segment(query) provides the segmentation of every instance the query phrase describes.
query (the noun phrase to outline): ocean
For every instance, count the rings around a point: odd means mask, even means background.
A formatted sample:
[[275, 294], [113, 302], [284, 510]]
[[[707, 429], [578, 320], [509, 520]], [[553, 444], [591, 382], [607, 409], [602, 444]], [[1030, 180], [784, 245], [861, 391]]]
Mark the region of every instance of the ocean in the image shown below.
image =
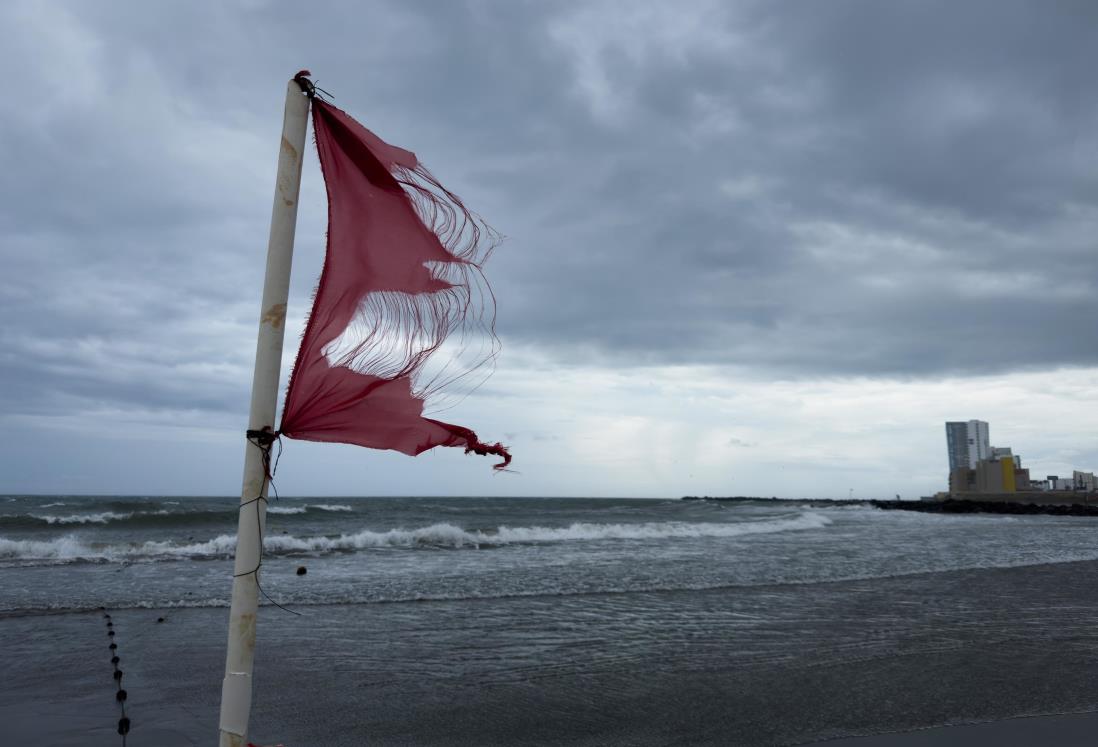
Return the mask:
[[[287, 744], [808, 744], [824, 739], [1034, 714], [1098, 709], [1097, 518], [1040, 516], [940, 515], [817, 503], [555, 498], [293, 498], [270, 501], [261, 585], [271, 600], [260, 611], [252, 737]], [[232, 497], [0, 496], [0, 632], [26, 676], [0, 687], [0, 716], [16, 726], [50, 722], [52, 744], [119, 744], [102, 615], [111, 614], [130, 689], [131, 745], [208, 744], [216, 730], [237, 510]]]

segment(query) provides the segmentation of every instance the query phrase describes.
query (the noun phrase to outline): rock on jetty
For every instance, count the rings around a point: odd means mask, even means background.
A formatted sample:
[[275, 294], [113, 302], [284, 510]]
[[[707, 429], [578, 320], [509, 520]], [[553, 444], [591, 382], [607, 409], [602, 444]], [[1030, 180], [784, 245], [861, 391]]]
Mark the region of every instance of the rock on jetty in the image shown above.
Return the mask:
[[898, 501], [894, 500], [884, 501], [873, 500], [866, 503], [882, 509], [889, 510], [903, 510], [933, 513], [967, 514], [974, 513], [1013, 514], [1035, 514], [1081, 516], [1098, 516], [1098, 506], [1094, 505], [1052, 503], [1046, 504], [994, 501], [984, 501], [972, 499], [952, 499], [924, 501]]
[[729, 502], [776, 503], [799, 505], [813, 507], [823, 507], [839, 505], [863, 505], [885, 510], [898, 510], [946, 514], [969, 514], [978, 513], [1001, 514], [1035, 514], [1070, 516], [1098, 516], [1098, 505], [1089, 505], [1078, 503], [1031, 503], [949, 498], [942, 500], [913, 500], [785, 499], [774, 497], [760, 497], [738, 496], [731, 497], [683, 496], [682, 500], [703, 500]]

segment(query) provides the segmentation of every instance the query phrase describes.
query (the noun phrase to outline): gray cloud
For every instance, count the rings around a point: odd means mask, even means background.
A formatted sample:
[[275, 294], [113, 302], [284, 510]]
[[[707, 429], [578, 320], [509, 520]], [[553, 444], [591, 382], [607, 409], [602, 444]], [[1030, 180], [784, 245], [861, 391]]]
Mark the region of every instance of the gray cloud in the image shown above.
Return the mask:
[[[338, 103], [382, 135], [419, 152], [432, 170], [511, 238], [488, 268], [500, 299], [500, 330], [507, 342], [538, 348], [559, 359], [622, 367], [651, 364], [738, 364], [768, 375], [927, 376], [1094, 364], [1098, 217], [1098, 117], [1088, 79], [1098, 60], [1096, 10], [1089, 3], [995, 3], [660, 4], [515, 2], [320, 4], [293, 18], [281, 4], [15, 4], [4, 11], [6, 69], [20, 69], [21, 94], [0, 104], [5, 124], [0, 212], [2, 386], [0, 404], [7, 412], [48, 413], [80, 403], [219, 411], [240, 406], [248, 384], [283, 80], [300, 67], [310, 67]], [[293, 302], [302, 314], [319, 264], [325, 207], [314, 163], [308, 163]]]

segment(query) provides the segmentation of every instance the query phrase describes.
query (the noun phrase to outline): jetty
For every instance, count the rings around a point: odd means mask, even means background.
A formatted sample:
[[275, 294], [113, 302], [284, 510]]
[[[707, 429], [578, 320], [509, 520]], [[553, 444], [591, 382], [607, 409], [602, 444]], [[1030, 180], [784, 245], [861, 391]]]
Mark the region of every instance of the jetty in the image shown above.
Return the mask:
[[824, 508], [840, 505], [860, 505], [885, 510], [896, 510], [943, 514], [971, 514], [978, 513], [1020, 515], [1098, 516], [1098, 495], [1092, 494], [1060, 497], [1039, 493], [992, 495], [979, 494], [972, 497], [941, 494], [919, 500], [875, 499], [794, 499], [770, 497], [733, 496], [725, 497], [703, 496], [683, 496], [681, 500], [695, 500], [740, 503], [794, 505], [808, 507]]

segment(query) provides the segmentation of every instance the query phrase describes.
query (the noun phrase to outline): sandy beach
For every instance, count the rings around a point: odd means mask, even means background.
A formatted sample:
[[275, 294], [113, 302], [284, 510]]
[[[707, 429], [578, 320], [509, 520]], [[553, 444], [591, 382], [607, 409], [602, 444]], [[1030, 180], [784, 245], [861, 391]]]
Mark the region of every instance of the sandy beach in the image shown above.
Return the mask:
[[829, 747], [971, 747], [975, 745], [993, 745], [997, 747], [1032, 747], [1036, 745], [1054, 745], [1058, 747], [1087, 747], [1094, 744], [1098, 721], [1098, 713], [1088, 712], [1045, 716], [1023, 717], [986, 723], [933, 728], [911, 732], [832, 740], [817, 744]]
[[[1018, 719], [1014, 717], [1098, 709], [1097, 562], [1081, 562], [1017, 568], [959, 571], [816, 585], [592, 596], [581, 604], [550, 597], [307, 607], [299, 618], [271, 608], [262, 609], [252, 738], [259, 744], [316, 745], [652, 744], [830, 745], [834, 747], [892, 747], [974, 744], [1079, 744], [1098, 722], [1093, 714]], [[117, 713], [104, 620], [99, 612], [4, 617], [0, 627], [12, 673], [0, 686], [0, 712], [10, 744], [117, 745]], [[133, 726], [128, 745], [205, 745], [213, 738], [223, 657], [225, 609], [118, 610], [113, 613]], [[680, 611], [655, 631], [637, 630], [639, 649], [614, 648], [615, 617], [652, 605]], [[777, 626], [723, 625], [748, 605], [781, 607], [787, 594], [800, 598], [807, 613]], [[776, 644], [792, 635], [805, 641], [796, 655], [766, 656], [768, 638]], [[882, 610], [909, 618], [904, 628], [882, 624]], [[710, 626], [686, 627], [677, 620], [710, 620]], [[536, 651], [521, 641], [540, 640]]]

